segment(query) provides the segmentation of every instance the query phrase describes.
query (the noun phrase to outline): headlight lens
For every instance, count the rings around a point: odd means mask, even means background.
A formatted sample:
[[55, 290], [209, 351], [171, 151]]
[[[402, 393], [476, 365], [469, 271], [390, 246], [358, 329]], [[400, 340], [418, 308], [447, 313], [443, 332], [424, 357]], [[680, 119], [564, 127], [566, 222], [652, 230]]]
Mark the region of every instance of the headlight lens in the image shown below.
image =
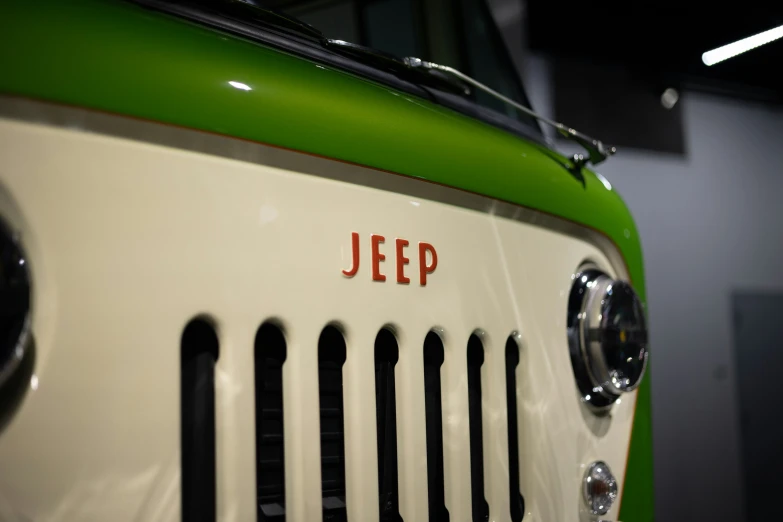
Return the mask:
[[572, 363], [580, 392], [587, 403], [598, 409], [609, 408], [622, 393], [633, 391], [640, 383], [645, 371], [648, 359], [647, 330], [644, 313], [640, 300], [628, 282], [614, 280], [604, 272], [594, 269], [586, 269], [575, 275], [569, 302], [568, 319], [568, 332]]
[[628, 283], [617, 281], [608, 287], [601, 308], [598, 330], [602, 338], [597, 344], [597, 349], [605, 360], [608, 371], [608, 386], [619, 392], [631, 391], [638, 385], [645, 370], [647, 358], [646, 325], [640, 301]]

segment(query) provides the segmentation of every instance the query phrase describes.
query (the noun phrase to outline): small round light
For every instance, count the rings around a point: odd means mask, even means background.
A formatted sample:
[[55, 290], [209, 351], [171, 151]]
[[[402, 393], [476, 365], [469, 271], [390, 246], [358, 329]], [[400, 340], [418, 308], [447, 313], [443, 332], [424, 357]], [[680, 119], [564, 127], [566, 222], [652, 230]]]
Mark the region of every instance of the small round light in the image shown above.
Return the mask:
[[679, 94], [677, 90], [673, 88], [668, 88], [661, 94], [661, 102], [662, 106], [666, 109], [671, 109], [675, 106], [679, 99]]
[[573, 368], [582, 400], [597, 410], [606, 410], [625, 392], [633, 391], [640, 384], [646, 369], [648, 358], [647, 331], [644, 313], [640, 300], [629, 283], [613, 279], [605, 273], [596, 269], [588, 269], [576, 274], [569, 299], [567, 321], [569, 346]]
[[605, 515], [611, 508], [617, 497], [617, 482], [608, 465], [602, 461], [596, 461], [589, 466], [584, 476], [582, 492], [584, 499], [591, 514], [596, 515]]

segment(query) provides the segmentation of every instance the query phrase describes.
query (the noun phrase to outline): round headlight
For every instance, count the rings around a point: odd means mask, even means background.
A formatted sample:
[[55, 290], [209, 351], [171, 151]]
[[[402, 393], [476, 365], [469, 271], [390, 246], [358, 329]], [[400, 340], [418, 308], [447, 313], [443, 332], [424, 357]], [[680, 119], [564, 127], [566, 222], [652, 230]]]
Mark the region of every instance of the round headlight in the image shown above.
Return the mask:
[[26, 259], [15, 237], [9, 228], [0, 220], [0, 386], [9, 378], [20, 363], [27, 347], [27, 338], [29, 329], [30, 295], [30, 278]]
[[572, 364], [580, 392], [587, 403], [596, 408], [609, 408], [622, 393], [633, 391], [640, 383], [646, 368], [648, 356], [646, 320], [640, 300], [629, 283], [613, 279], [605, 273], [596, 269], [586, 269], [575, 275], [569, 300], [568, 321], [568, 333]]

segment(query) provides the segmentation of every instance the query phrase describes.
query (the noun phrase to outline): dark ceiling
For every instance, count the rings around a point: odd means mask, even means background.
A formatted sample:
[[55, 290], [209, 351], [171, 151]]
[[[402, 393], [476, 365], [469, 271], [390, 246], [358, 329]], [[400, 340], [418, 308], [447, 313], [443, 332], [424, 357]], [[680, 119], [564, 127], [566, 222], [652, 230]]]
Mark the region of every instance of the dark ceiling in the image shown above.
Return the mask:
[[527, 31], [531, 50], [549, 55], [554, 58], [605, 65], [621, 66], [664, 86], [697, 88], [744, 98], [783, 102], [783, 38], [710, 67], [703, 64], [700, 55], [704, 52], [783, 24], [783, 2], [773, 1], [762, 3], [753, 1], [705, 3], [701, 6], [682, 7], [688, 2], [672, 3], [662, 2], [644, 6], [634, 2], [612, 5], [603, 3], [527, 0]]

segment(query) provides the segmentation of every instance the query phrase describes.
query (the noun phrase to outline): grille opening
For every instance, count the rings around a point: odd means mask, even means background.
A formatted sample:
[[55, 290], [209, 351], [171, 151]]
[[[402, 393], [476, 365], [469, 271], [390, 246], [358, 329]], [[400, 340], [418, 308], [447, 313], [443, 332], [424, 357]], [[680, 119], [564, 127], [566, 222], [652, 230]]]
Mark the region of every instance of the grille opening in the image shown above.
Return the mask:
[[343, 522], [347, 521], [345, 478], [344, 417], [343, 384], [342, 367], [346, 359], [346, 345], [343, 335], [337, 327], [330, 325], [325, 327], [320, 336], [318, 346], [319, 401], [320, 413], [322, 506], [324, 522]]
[[216, 518], [216, 477], [214, 368], [219, 355], [219, 344], [217, 335], [212, 325], [204, 319], [197, 318], [190, 321], [184, 329], [181, 340], [181, 449], [182, 518], [183, 522], [214, 522]]
[[508, 440], [509, 468], [510, 513], [512, 522], [520, 522], [524, 514], [524, 498], [520, 491], [519, 474], [519, 458], [516, 390], [516, 369], [520, 361], [519, 347], [512, 334], [507, 340], [505, 350], [506, 387], [507, 401]]
[[467, 353], [468, 371], [469, 424], [471, 484], [472, 518], [473, 522], [486, 522], [489, 518], [489, 507], [484, 494], [483, 443], [482, 424], [482, 404], [481, 367], [484, 361], [484, 348], [481, 340], [475, 333], [469, 337]]
[[258, 330], [254, 342], [255, 368], [256, 468], [257, 492], [257, 519], [262, 522], [285, 522], [285, 496], [284, 421], [282, 371], [287, 354], [285, 337], [281, 329], [273, 323], [263, 323]]
[[395, 366], [398, 360], [399, 352], [396, 337], [388, 328], [382, 328], [375, 339], [375, 383], [376, 403], [379, 495], [379, 514], [381, 522], [403, 522], [399, 513], [398, 486], [397, 439], [395, 372]]
[[449, 522], [449, 513], [445, 505], [442, 414], [441, 385], [440, 371], [444, 360], [444, 348], [442, 340], [438, 334], [430, 331], [425, 339], [423, 352], [424, 360], [425, 421], [427, 457], [429, 522]]

